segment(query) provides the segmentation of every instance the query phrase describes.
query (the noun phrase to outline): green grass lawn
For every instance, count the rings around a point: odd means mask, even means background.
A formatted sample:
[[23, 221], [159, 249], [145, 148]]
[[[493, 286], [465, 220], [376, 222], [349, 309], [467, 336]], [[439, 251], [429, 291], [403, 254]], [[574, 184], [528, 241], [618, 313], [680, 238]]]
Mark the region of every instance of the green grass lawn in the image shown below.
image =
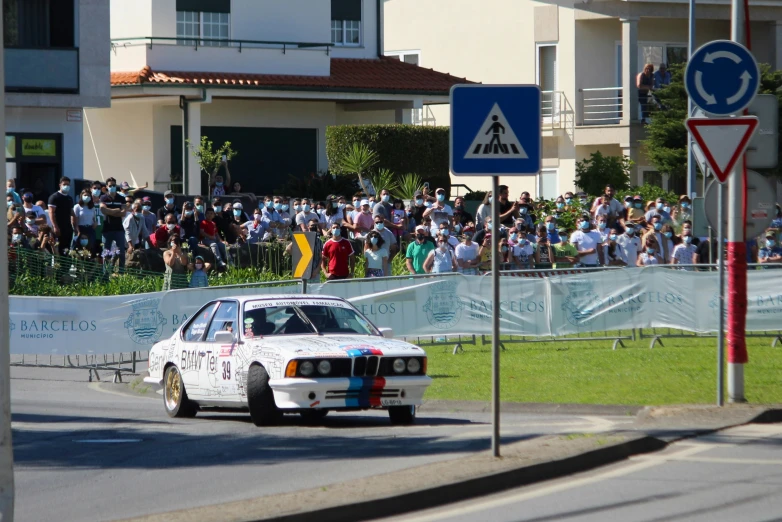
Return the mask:
[[[501, 400], [519, 402], [650, 405], [716, 402], [716, 338], [663, 338], [664, 345], [649, 349], [650, 338], [636, 341], [624, 341], [626, 348], [611, 349], [612, 341], [600, 341], [506, 344], [507, 351], [501, 353]], [[422, 342], [428, 356], [428, 373], [434, 380], [425, 397], [431, 399], [489, 401], [491, 397], [491, 348], [490, 339], [485, 346], [477, 336], [477, 346], [464, 345], [464, 352], [453, 356], [453, 346], [428, 346]], [[782, 403], [782, 345], [771, 349], [771, 338], [750, 338], [747, 343], [750, 361], [745, 367], [745, 393], [749, 403]]]

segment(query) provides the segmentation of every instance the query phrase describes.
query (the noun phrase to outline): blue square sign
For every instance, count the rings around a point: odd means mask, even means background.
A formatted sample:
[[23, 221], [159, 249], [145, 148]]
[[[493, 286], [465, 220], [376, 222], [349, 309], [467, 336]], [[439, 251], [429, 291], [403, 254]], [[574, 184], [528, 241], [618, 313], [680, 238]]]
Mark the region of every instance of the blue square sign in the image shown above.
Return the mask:
[[541, 171], [541, 122], [541, 91], [538, 85], [456, 85], [451, 90], [450, 167], [454, 176], [534, 175]]

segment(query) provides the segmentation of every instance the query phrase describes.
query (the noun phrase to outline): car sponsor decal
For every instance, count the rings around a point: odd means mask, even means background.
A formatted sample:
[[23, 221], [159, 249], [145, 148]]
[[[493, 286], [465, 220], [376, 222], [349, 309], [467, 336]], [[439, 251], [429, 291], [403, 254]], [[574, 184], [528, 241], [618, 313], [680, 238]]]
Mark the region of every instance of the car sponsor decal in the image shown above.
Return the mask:
[[228, 357], [232, 355], [234, 347], [233, 343], [232, 345], [221, 345], [220, 348], [219, 353], [219, 357]]
[[358, 391], [358, 397], [354, 397], [346, 399], [346, 407], [381, 407], [381, 393], [386, 383], [385, 377], [351, 377], [349, 380], [348, 392], [354, 392]]
[[345, 352], [350, 357], [355, 357], [371, 355], [383, 356], [383, 351], [372, 346], [364, 344], [360, 345], [341, 345], [339, 348]]
[[352, 309], [349, 305], [339, 300], [309, 299], [286, 299], [284, 300], [273, 300], [253, 301], [245, 303], [245, 310], [252, 310], [266, 308], [292, 306], [325, 306]]

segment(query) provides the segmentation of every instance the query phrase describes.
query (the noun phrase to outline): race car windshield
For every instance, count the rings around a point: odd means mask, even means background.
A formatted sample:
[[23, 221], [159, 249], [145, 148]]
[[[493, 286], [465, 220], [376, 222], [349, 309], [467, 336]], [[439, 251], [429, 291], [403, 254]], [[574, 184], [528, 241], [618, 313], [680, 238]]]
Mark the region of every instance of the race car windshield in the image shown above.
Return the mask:
[[272, 303], [260, 301], [252, 301], [245, 304], [243, 320], [245, 337], [258, 337], [272, 335], [295, 335], [340, 333], [364, 335], [380, 335], [378, 331], [364, 318], [353, 310], [343, 305], [316, 304], [294, 303], [276, 306]]

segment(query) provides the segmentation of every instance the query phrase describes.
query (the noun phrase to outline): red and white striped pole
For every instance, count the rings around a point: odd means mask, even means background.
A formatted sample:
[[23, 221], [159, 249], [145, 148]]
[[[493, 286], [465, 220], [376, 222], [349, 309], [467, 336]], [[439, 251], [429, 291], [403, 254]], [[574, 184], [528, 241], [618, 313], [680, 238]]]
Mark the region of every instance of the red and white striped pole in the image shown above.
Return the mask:
[[[747, 305], [747, 257], [745, 237], [746, 193], [745, 189], [746, 167], [746, 158], [741, 164], [733, 169], [728, 181], [729, 196], [728, 200], [727, 239], [728, 258], [727, 262], [728, 270], [728, 329], [727, 333], [728, 343], [728, 402], [746, 402], [744, 390], [744, 366], [748, 361], [745, 332]], [[746, 14], [748, 0], [732, 0], [731, 35], [732, 40], [748, 47], [746, 25], [748, 21]]]

